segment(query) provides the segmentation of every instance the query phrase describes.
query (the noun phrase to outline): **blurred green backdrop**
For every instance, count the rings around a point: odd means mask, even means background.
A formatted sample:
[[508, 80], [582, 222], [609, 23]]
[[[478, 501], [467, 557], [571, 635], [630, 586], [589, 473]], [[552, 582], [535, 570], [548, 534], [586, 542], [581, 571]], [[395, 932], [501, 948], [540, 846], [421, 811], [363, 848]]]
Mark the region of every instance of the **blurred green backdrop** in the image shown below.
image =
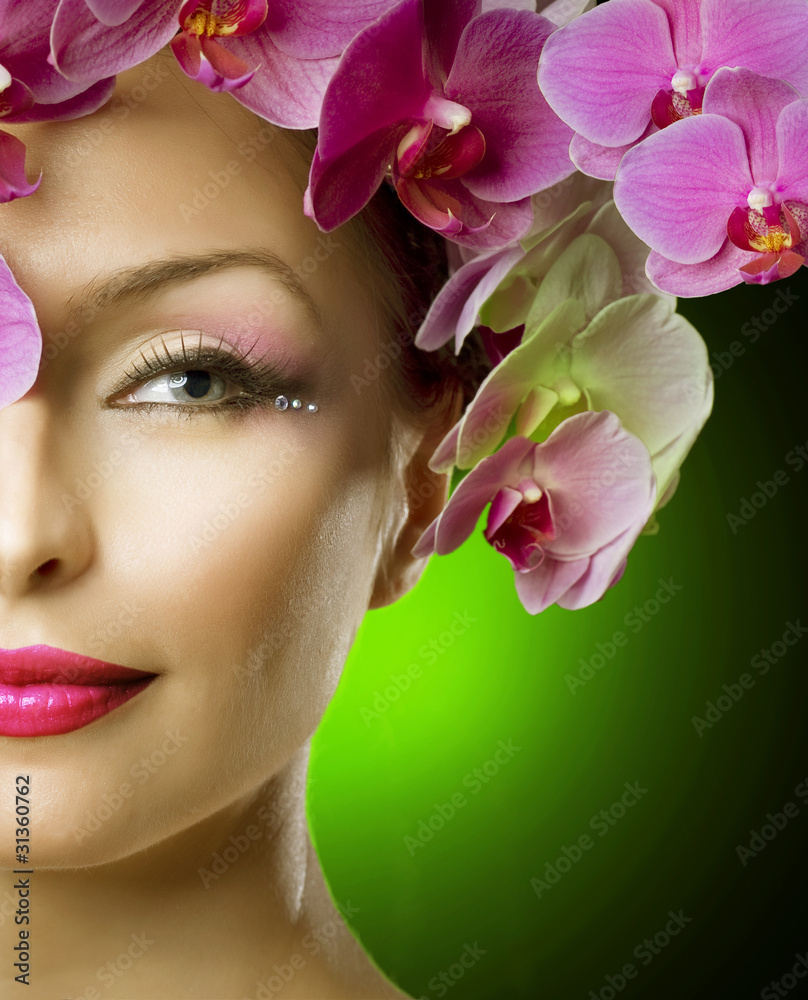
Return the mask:
[[[805, 906], [808, 787], [804, 712], [808, 639], [795, 641], [808, 621], [804, 566], [808, 549], [808, 461], [802, 470], [794, 448], [808, 445], [803, 341], [808, 313], [808, 273], [764, 288], [743, 286], [712, 298], [680, 300], [680, 311], [701, 330], [712, 353], [716, 382], [715, 412], [684, 467], [680, 491], [660, 515], [661, 533], [639, 539], [622, 582], [592, 608], [528, 616], [516, 599], [511, 568], [482, 538], [481, 531], [453, 555], [433, 558], [418, 588], [395, 606], [368, 614], [314, 746], [309, 792], [310, 825], [333, 892], [376, 962], [415, 997], [489, 998], [742, 997], [807, 995], [792, 971], [796, 955], [808, 952], [808, 911]], [[762, 992], [774, 980], [782, 992]]]

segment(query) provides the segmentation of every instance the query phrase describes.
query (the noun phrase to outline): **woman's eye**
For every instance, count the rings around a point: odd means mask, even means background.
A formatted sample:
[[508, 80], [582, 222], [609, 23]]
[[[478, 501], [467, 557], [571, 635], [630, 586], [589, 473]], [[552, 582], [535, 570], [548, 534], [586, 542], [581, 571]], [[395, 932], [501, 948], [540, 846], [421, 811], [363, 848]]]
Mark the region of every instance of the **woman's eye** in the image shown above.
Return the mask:
[[179, 404], [193, 402], [219, 402], [239, 395], [239, 390], [223, 376], [204, 370], [187, 370], [160, 375], [151, 379], [125, 397], [124, 402]]

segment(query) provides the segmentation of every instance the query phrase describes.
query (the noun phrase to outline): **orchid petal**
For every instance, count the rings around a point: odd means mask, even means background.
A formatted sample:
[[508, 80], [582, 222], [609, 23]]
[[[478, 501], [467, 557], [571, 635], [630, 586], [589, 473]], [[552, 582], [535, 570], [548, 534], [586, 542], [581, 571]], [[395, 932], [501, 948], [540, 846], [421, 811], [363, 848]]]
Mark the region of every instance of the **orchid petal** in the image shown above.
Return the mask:
[[472, 193], [485, 200], [512, 202], [558, 182], [573, 173], [568, 150], [573, 131], [557, 118], [542, 95], [536, 80], [536, 66], [543, 47], [554, 27], [550, 21], [527, 11], [501, 10], [484, 14], [472, 20], [461, 36], [455, 60], [445, 85], [445, 96], [471, 109], [473, 123], [485, 137], [485, 156], [463, 181]]
[[396, 152], [396, 164], [398, 173], [402, 176], [408, 177], [413, 173], [418, 162], [424, 153], [428, 141], [433, 129], [432, 119], [422, 123], [414, 123], [399, 143]]
[[533, 615], [540, 613], [553, 604], [559, 602], [562, 598], [586, 572], [590, 564], [589, 557], [571, 561], [546, 560], [543, 564], [528, 573], [516, 573], [515, 578], [515, 587], [520, 601], [527, 612]]
[[[534, 442], [519, 437], [507, 441], [500, 450], [476, 466], [457, 486], [438, 520], [434, 534], [434, 551], [438, 554], [445, 554], [457, 548], [471, 534], [482, 511], [493, 498], [503, 483], [520, 480], [519, 470], [525, 459], [536, 447]], [[430, 554], [423, 536], [411, 552], [417, 556]]]
[[143, 0], [127, 20], [125, 26], [110, 26], [97, 19], [84, 0], [59, 0], [51, 31], [51, 52], [55, 67], [67, 79], [78, 82], [93, 82], [116, 74], [146, 60], [167, 44], [177, 30], [176, 7], [161, 0]]
[[[708, 417], [712, 402], [712, 382], [706, 345], [696, 329], [675, 311], [676, 303], [654, 295], [636, 295], [611, 303], [597, 315], [586, 330], [574, 338], [570, 375], [577, 384], [586, 388], [593, 409], [617, 412], [625, 429], [638, 436], [654, 457], [680, 438], [692, 442]], [[654, 468], [661, 493], [687, 453], [680, 450], [671, 455], [666, 469]]]
[[0, 203], [6, 203], [18, 198], [30, 195], [39, 187], [41, 176], [32, 184], [28, 183], [25, 172], [25, 162], [26, 149], [23, 143], [16, 137], [0, 130]]
[[612, 412], [580, 413], [565, 420], [535, 451], [532, 477], [550, 497], [551, 512], [556, 534], [549, 549], [554, 557], [566, 561], [592, 554], [639, 521], [638, 533], [653, 510], [656, 488], [651, 466], [651, 456], [642, 441], [623, 428], [618, 418]]
[[352, 171], [347, 173], [343, 159], [324, 166], [318, 148], [311, 163], [309, 186], [306, 193], [309, 208], [305, 208], [305, 213], [315, 220], [322, 231], [330, 232], [359, 212], [368, 202], [384, 179], [387, 161], [396, 145], [396, 135], [387, 128], [381, 128], [356, 144]]
[[719, 115], [737, 124], [744, 133], [752, 177], [756, 183], [771, 183], [777, 177], [779, 164], [777, 145], [777, 121], [784, 108], [800, 98], [799, 93], [785, 81], [765, 78], [744, 68], [732, 69], [722, 68], [714, 75], [706, 89], [703, 108], [704, 114]]
[[524, 253], [518, 245], [492, 252], [464, 264], [441, 289], [431, 305], [415, 339], [416, 346], [424, 350], [434, 350], [453, 338], [458, 353], [465, 338], [477, 323], [479, 308], [496, 288], [513, 265]]
[[510, 203], [489, 202], [473, 195], [464, 184], [465, 178], [445, 182], [432, 178], [429, 183], [432, 189], [456, 200], [460, 205], [462, 229], [450, 238], [464, 246], [482, 250], [503, 248], [525, 236], [534, 220], [529, 197]]
[[631, 230], [620, 215], [614, 201], [609, 201], [596, 212], [586, 231], [602, 238], [616, 256], [622, 277], [621, 291], [614, 298], [644, 293], [659, 294], [648, 278], [646, 272], [646, 265], [649, 249]]
[[112, 94], [115, 86], [115, 77], [110, 77], [94, 84], [75, 96], [52, 103], [37, 102], [26, 111], [14, 116], [14, 124], [44, 121], [56, 121], [73, 119], [87, 115], [104, 105]]
[[339, 56], [358, 33], [386, 12], [393, 4], [393, 0], [353, 0], [349, 3], [336, 3], [332, 0], [271, 0], [264, 26], [275, 44], [281, 51], [298, 59], [309, 60]]
[[262, 30], [250, 35], [228, 39], [227, 47], [250, 65], [259, 67], [253, 78], [233, 92], [233, 97], [240, 103], [271, 123], [290, 129], [311, 128], [317, 126], [324, 94], [338, 64], [337, 57], [305, 60], [288, 55], [275, 46], [270, 35]]
[[534, 419], [538, 416], [540, 422], [548, 415], [558, 401], [558, 395], [553, 389], [558, 344], [566, 344], [587, 321], [581, 303], [569, 300], [559, 304], [542, 323], [501, 361], [482, 382], [461, 420], [455, 464], [460, 468], [471, 467], [499, 444], [518, 406], [531, 390], [535, 392]]
[[83, 0], [98, 20], [108, 26], [117, 26], [130, 18], [144, 0]]
[[711, 0], [703, 4], [703, 62], [711, 67], [730, 66], [743, 66], [764, 76], [787, 81], [795, 86], [803, 95], [808, 89], [808, 64], [805, 58], [805, 48], [797, 40], [808, 36], [808, 7], [803, 0], [778, 0], [761, 7], [759, 0]]
[[491, 503], [489, 510], [485, 532], [486, 537], [490, 542], [491, 538], [524, 499], [523, 494], [517, 489], [506, 486], [498, 491]]
[[439, 84], [446, 78], [456, 57], [459, 40], [467, 24], [482, 11], [479, 0], [453, 0], [449, 4], [442, 0], [424, 0], [424, 11], [426, 34], [429, 40], [427, 57], [429, 74], [434, 84]]
[[[344, 169], [350, 173], [357, 163], [352, 147], [382, 128], [396, 128], [401, 121], [422, 118], [420, 114], [430, 94], [430, 88], [423, 75], [422, 62], [423, 17], [421, 0], [403, 0], [377, 22], [355, 37], [344, 53], [325, 94], [319, 126], [318, 144], [324, 163], [329, 163], [345, 153], [349, 154]], [[396, 88], [389, 86], [390, 79], [396, 79]]]
[[[570, 610], [576, 610], [590, 605], [601, 598], [608, 589], [619, 581], [625, 568], [626, 558], [641, 532], [643, 525], [639, 520], [611, 542], [604, 546], [589, 559], [584, 573], [577, 577], [556, 599], [557, 606]], [[571, 564], [560, 563], [559, 565], [578, 565], [578, 562]]]
[[[215, 82], [211, 82], [207, 79], [202, 80], [210, 89], [216, 92], [228, 92], [242, 87], [252, 79], [258, 67], [251, 68], [241, 59], [213, 38], [200, 37], [202, 63], [207, 62], [215, 77]], [[174, 41], [183, 35], [177, 35], [172, 41], [172, 49]]]
[[781, 113], [777, 125], [777, 145], [779, 153], [779, 166], [778, 186], [783, 193], [782, 198], [796, 200], [808, 205], [808, 100], [801, 100], [788, 105]]
[[726, 240], [720, 251], [709, 260], [693, 264], [683, 264], [672, 261], [653, 250], [649, 255], [646, 267], [648, 276], [654, 285], [661, 290], [680, 297], [698, 297], [715, 294], [740, 284], [743, 279], [738, 269], [749, 260], [749, 255]]
[[[569, 153], [572, 161], [579, 171], [592, 177], [604, 180], [613, 180], [624, 155], [635, 143], [611, 147], [599, 145], [576, 133], [571, 141]], [[636, 142], [641, 142], [660, 130], [652, 121]]]
[[[425, 225], [446, 236], [454, 236], [462, 230], [463, 224], [460, 218], [461, 206], [454, 193], [441, 190], [445, 185], [438, 186], [432, 183], [401, 178], [395, 186], [401, 201], [410, 212]], [[491, 219], [482, 221], [484, 228]]]
[[683, 263], [694, 263], [709, 259], [717, 253], [726, 239], [727, 218], [734, 207], [743, 203], [754, 182], [750, 174], [743, 130], [733, 122], [715, 115], [701, 115], [686, 119], [650, 137], [627, 152], [623, 158], [615, 182], [614, 199], [620, 212], [632, 230], [652, 248], [670, 259]]
[[0, 91], [0, 119], [16, 117], [29, 109], [35, 102], [34, 94], [29, 87], [20, 80], [10, 79], [9, 84]]
[[678, 66], [696, 65], [701, 60], [703, 7], [709, 7], [712, 0], [680, 0], [653, 0], [668, 16], [675, 59]]
[[457, 448], [461, 424], [459, 420], [455, 425], [446, 435], [440, 443], [431, 457], [428, 464], [430, 469], [436, 472], [443, 472], [451, 470], [455, 464]]
[[0, 255], [0, 408], [9, 405], [25, 394], [33, 385], [37, 376], [42, 347], [42, 339], [33, 305], [16, 281], [4, 258]]
[[526, 253], [514, 266], [495, 292], [480, 309], [480, 321], [496, 332], [504, 332], [522, 324], [539, 285], [555, 261], [569, 243], [586, 230], [595, 213], [611, 198], [612, 185], [576, 172], [551, 189], [537, 194], [531, 199], [534, 210], [534, 224], [530, 233], [519, 241]]
[[606, 146], [623, 146], [637, 140], [648, 126], [652, 101], [659, 89], [668, 86], [676, 65], [668, 19], [662, 9], [650, 0], [623, 0], [596, 7], [552, 34], [545, 45], [539, 64], [538, 78], [541, 89], [550, 105], [563, 121], [591, 141]]
[[[533, 4], [528, 0], [525, 4], [501, 0], [500, 6], [520, 7], [524, 5], [528, 9], [535, 10], [554, 24], [559, 27], [571, 21], [596, 5], [596, 0], [550, 0], [539, 0]], [[492, 0], [484, 0], [483, 7], [493, 6]]]
[[550, 269], [539, 286], [538, 292], [525, 320], [526, 330], [531, 331], [540, 324], [565, 300], [574, 299], [580, 303], [587, 320], [591, 319], [608, 303], [621, 296], [623, 284], [623, 278], [617, 257], [604, 239], [588, 232], [576, 238], [561, 254]]

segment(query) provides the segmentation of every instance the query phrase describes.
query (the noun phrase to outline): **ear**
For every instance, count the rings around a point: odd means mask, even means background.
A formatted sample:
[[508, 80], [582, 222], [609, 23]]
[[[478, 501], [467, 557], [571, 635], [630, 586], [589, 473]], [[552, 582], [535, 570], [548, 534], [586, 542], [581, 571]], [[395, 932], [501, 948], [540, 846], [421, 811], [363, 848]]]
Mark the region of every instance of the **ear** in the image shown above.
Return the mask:
[[459, 391], [442, 419], [438, 419], [417, 441], [413, 452], [402, 474], [397, 501], [402, 504], [402, 512], [394, 526], [379, 562], [368, 608], [373, 609], [392, 604], [414, 587], [426, 565], [428, 557], [415, 558], [410, 552], [427, 527], [442, 511], [447, 501], [451, 478], [451, 473], [436, 473], [429, 468], [428, 461], [445, 435], [460, 417], [463, 407], [462, 395]]

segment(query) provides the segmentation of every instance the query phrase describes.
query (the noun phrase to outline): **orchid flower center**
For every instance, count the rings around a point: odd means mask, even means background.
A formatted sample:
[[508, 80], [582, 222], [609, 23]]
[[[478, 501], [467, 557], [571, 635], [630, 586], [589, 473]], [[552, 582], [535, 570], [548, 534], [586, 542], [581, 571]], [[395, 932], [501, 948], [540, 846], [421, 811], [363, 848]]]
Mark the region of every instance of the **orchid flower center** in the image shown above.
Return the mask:
[[687, 97], [690, 91], [698, 89], [700, 82], [696, 73], [691, 70], [683, 69], [678, 69], [671, 79], [671, 86], [672, 90], [683, 97]]
[[727, 226], [728, 238], [738, 248], [760, 255], [740, 268], [741, 272], [761, 281], [760, 276], [777, 268], [765, 281], [791, 276], [806, 260], [796, 248], [802, 249], [803, 233], [808, 232], [808, 206], [793, 202], [788, 205], [779, 201], [773, 185], [758, 185], [748, 195], [748, 208], [738, 207], [731, 213]]
[[580, 400], [581, 396], [581, 390], [577, 384], [567, 375], [561, 375], [555, 381], [552, 387], [558, 396], [559, 402], [562, 406], [572, 406]]
[[400, 141], [397, 151], [398, 175], [412, 181], [421, 181], [431, 179], [454, 179], [466, 173], [478, 165], [485, 152], [485, 142], [481, 132], [475, 126], [463, 126], [455, 132], [446, 133], [444, 129], [434, 127], [431, 121], [424, 124], [415, 124]]
[[671, 79], [670, 90], [660, 90], [652, 102], [651, 115], [654, 124], [661, 129], [681, 119], [695, 115], [701, 114], [705, 89], [710, 74], [701, 73], [697, 69], [678, 67]]
[[518, 572], [528, 572], [542, 563], [545, 557], [544, 545], [555, 538], [555, 532], [550, 512], [548, 495], [531, 478], [526, 477], [510, 492], [515, 500], [521, 492], [522, 499], [494, 531], [486, 535], [492, 546], [506, 556]]
[[[180, 13], [180, 22], [184, 31], [195, 36], [210, 38], [217, 36], [240, 35], [252, 32], [265, 20], [267, 12], [266, 3], [256, 3], [249, 0], [204, 0], [195, 2], [186, 3]], [[216, 14], [212, 11], [217, 7]]]
[[763, 210], [772, 207], [775, 201], [775, 197], [771, 186], [756, 186], [750, 192], [747, 198], [747, 202], [750, 209], [760, 214], [764, 214]]
[[0, 94], [11, 85], [12, 77], [6, 68], [0, 63]]

